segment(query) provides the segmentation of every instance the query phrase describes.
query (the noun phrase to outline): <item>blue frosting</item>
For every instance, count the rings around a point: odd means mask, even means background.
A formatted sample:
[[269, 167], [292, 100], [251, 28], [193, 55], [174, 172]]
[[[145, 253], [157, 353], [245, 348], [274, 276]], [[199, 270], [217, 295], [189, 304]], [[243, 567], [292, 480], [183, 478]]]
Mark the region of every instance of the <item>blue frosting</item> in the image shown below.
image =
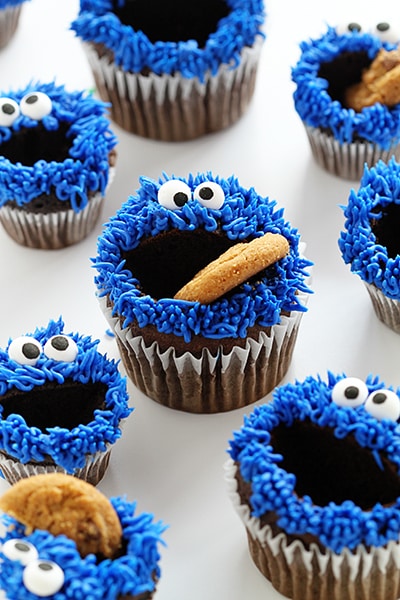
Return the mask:
[[310, 126], [329, 130], [340, 143], [349, 143], [357, 136], [386, 148], [400, 140], [400, 104], [390, 108], [379, 103], [363, 108], [361, 112], [356, 112], [352, 109], [345, 108], [338, 100], [332, 100], [328, 92], [328, 82], [317, 75], [322, 63], [330, 62], [345, 52], [366, 52], [372, 61], [382, 47], [392, 51], [396, 46], [383, 42], [377, 37], [368, 33], [353, 32], [345, 34], [339, 34], [334, 28], [329, 27], [327, 33], [317, 40], [311, 40], [300, 44], [301, 56], [297, 64], [292, 70], [292, 78], [296, 85], [294, 96], [295, 107], [303, 122]]
[[[60, 201], [69, 201], [75, 213], [84, 209], [89, 200], [89, 193], [99, 191], [103, 194], [108, 183], [109, 171], [108, 154], [116, 144], [116, 139], [110, 128], [109, 122], [106, 116], [106, 105], [83, 91], [69, 92], [62, 86], [58, 86], [54, 83], [44, 83], [32, 82], [26, 88], [15, 91], [0, 92], [0, 98], [5, 97], [13, 99], [19, 104], [22, 98], [29, 92], [39, 91], [46, 94], [52, 100], [52, 112], [39, 121], [47, 131], [57, 130], [61, 123], [68, 123], [67, 137], [72, 140], [68, 158], [61, 162], [39, 160], [31, 166], [23, 165], [19, 162], [13, 163], [7, 158], [0, 155], [0, 206], [13, 199], [19, 206], [28, 203], [41, 194], [54, 193]], [[36, 127], [39, 122], [21, 113], [10, 127], [0, 126], [0, 154], [2, 143], [10, 139], [12, 135], [26, 128]]]
[[[371, 546], [382, 546], [391, 540], [398, 541], [400, 528], [400, 496], [388, 508], [377, 503], [368, 511], [364, 511], [350, 499], [340, 504], [330, 503], [325, 506], [316, 506], [308, 495], [300, 497], [295, 493], [296, 476], [280, 467], [281, 457], [270, 444], [272, 430], [280, 423], [290, 427], [293, 422], [308, 420], [321, 427], [327, 426], [333, 430], [335, 436], [340, 439], [352, 435], [360, 446], [370, 449], [374, 455], [383, 454], [393, 463], [400, 475], [400, 424], [388, 419], [378, 420], [367, 412], [363, 405], [354, 408], [340, 407], [331, 401], [331, 393], [335, 383], [347, 376], [328, 373], [327, 383], [319, 377], [307, 377], [305, 381], [286, 385], [276, 389], [271, 403], [256, 407], [252, 414], [244, 419], [244, 427], [235, 433], [229, 449], [230, 456], [239, 463], [240, 472], [245, 481], [251, 482], [251, 500], [252, 514], [258, 517], [271, 511], [278, 515], [277, 523], [286, 533], [295, 535], [310, 534], [315, 536], [326, 546], [338, 553], [345, 548], [353, 549], [360, 544]], [[366, 381], [369, 393], [387, 387], [376, 377], [369, 376]]]
[[359, 276], [363, 281], [374, 285], [390, 298], [400, 300], [400, 254], [392, 258], [388, 256], [387, 248], [377, 242], [376, 237], [372, 230], [371, 219], [377, 220], [383, 215], [375, 210], [378, 205], [385, 207], [392, 203], [400, 205], [400, 166], [393, 157], [387, 165], [381, 160], [372, 168], [365, 168], [358, 192], [351, 190], [347, 206], [344, 207], [345, 223], [345, 231], [341, 232], [338, 243], [345, 263], [351, 264], [351, 270]]
[[[162, 183], [171, 179], [181, 179], [165, 175], [157, 182], [145, 177], [140, 178], [141, 186], [136, 195], [131, 197], [110, 220], [98, 242], [98, 255], [93, 261], [98, 272], [95, 281], [100, 296], [108, 295], [112, 302], [114, 313], [123, 316], [125, 327], [136, 320], [140, 328], [152, 324], [161, 332], [183, 336], [186, 342], [196, 333], [209, 338], [246, 337], [248, 328], [256, 324], [267, 326], [280, 322], [281, 311], [306, 311], [305, 307], [299, 303], [297, 291], [309, 291], [305, 283], [306, 269], [311, 263], [299, 255], [299, 233], [283, 218], [283, 209], [276, 209], [276, 202], [257, 194], [253, 188], [243, 189], [234, 176], [224, 179], [208, 173], [194, 175], [190, 174], [185, 181], [193, 191], [199, 183], [215, 180], [222, 188], [226, 197], [223, 206], [215, 210], [204, 207], [193, 198], [178, 210], [170, 210], [160, 205], [157, 200], [157, 193]], [[290, 243], [290, 253], [275, 264], [276, 276], [270, 277], [260, 274], [260, 280], [252, 285], [245, 283], [229, 299], [221, 298], [208, 305], [167, 298], [156, 300], [140, 291], [139, 282], [126, 267], [122, 256], [123, 252], [137, 247], [142, 240], [175, 228], [179, 230], [191, 230], [202, 228], [210, 232], [221, 232], [232, 240], [241, 240], [258, 237], [267, 232], [281, 233]]]
[[61, 334], [70, 336], [78, 345], [78, 354], [73, 362], [58, 361], [48, 358], [43, 352], [35, 366], [23, 365], [10, 358], [8, 352], [11, 340], [5, 350], [0, 350], [0, 398], [8, 392], [16, 390], [28, 393], [36, 387], [52, 382], [62, 385], [66, 379], [75, 381], [82, 385], [97, 382], [105, 384], [107, 388], [104, 400], [106, 409], [94, 411], [93, 419], [90, 423], [69, 429], [58, 427], [49, 428], [46, 433], [35, 427], [29, 427], [22, 415], [12, 414], [2, 419], [3, 409], [0, 403], [0, 448], [21, 462], [42, 461], [49, 457], [69, 473], [85, 465], [86, 456], [106, 451], [109, 444], [113, 444], [121, 435], [120, 422], [130, 414], [125, 378], [120, 375], [116, 362], [99, 353], [97, 349], [98, 341], [75, 333], [65, 334], [62, 318], [57, 321], [50, 321], [46, 328], [37, 328], [33, 334], [28, 334], [43, 345], [52, 336]]
[[[264, 21], [264, 11], [263, 0], [226, 0], [231, 12], [227, 16], [221, 19], [215, 32], [211, 33], [204, 47], [200, 48], [195, 40], [177, 42], [167, 42], [159, 41], [152, 43], [143, 31], [135, 31], [132, 27], [123, 24], [112, 10], [114, 4], [112, 0], [81, 0], [81, 9], [78, 17], [71, 26], [78, 36], [85, 41], [102, 44], [113, 52], [115, 63], [126, 71], [139, 72], [146, 67], [156, 74], [172, 74], [178, 72], [185, 78], [197, 77], [202, 81], [207, 72], [216, 73], [221, 64], [236, 66], [240, 63], [240, 53], [245, 46], [252, 46], [258, 36], [262, 36], [261, 27]], [[124, 0], [119, 3], [124, 5]]]
[[[19, 539], [31, 543], [37, 549], [40, 559], [53, 561], [63, 570], [65, 579], [62, 589], [50, 597], [59, 600], [81, 600], [85, 598], [92, 600], [116, 600], [123, 596], [135, 597], [146, 592], [153, 592], [160, 574], [158, 546], [163, 543], [161, 535], [166, 528], [161, 522], [153, 522], [153, 515], [147, 513], [135, 514], [136, 505], [127, 501], [124, 497], [117, 497], [110, 500], [117, 513], [121, 523], [124, 539], [127, 544], [126, 553], [118, 558], [99, 561], [91, 554], [83, 558], [79, 554], [75, 542], [63, 535], [55, 536], [45, 531], [37, 530], [29, 535], [25, 535], [25, 526], [6, 515], [6, 521], [13, 526], [12, 530], [7, 532], [1, 541], [5, 542], [10, 539]], [[40, 597], [27, 590], [23, 582], [24, 566], [18, 561], [14, 561], [1, 553], [0, 588], [10, 600], [34, 600]]]
[[23, 3], [28, 0], [0, 0], [0, 9], [9, 8], [7, 7], [15, 6], [19, 5]]

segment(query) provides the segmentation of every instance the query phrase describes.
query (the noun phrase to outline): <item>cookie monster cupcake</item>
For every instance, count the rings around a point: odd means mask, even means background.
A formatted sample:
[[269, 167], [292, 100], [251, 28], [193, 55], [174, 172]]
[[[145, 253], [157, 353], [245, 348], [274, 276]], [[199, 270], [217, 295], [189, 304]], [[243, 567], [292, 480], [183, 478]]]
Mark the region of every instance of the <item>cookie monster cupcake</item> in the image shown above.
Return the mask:
[[81, 0], [79, 16], [72, 24], [72, 28], [83, 42], [101, 99], [111, 103], [111, 117], [124, 129], [142, 136], [167, 141], [189, 140], [227, 127], [236, 122], [246, 109], [253, 95], [259, 58], [263, 40], [264, 9], [262, 0], [204, 0], [200, 3], [177, 0]]
[[378, 377], [369, 376], [366, 380], [328, 373], [327, 382], [319, 377], [308, 377], [304, 381], [279, 387], [275, 392], [271, 403], [256, 407], [230, 442], [230, 457], [226, 470], [232, 501], [245, 526], [251, 555], [257, 567], [280, 593], [295, 600], [396, 600], [400, 593], [400, 432], [398, 421], [400, 414], [400, 390], [388, 389]]
[[360, 180], [365, 163], [371, 166], [381, 159], [387, 162], [392, 155], [400, 157], [399, 141], [400, 137], [400, 53], [395, 45], [400, 39], [400, 33], [394, 31], [388, 23], [380, 23], [369, 32], [364, 32], [358, 24], [352, 23], [346, 28], [329, 28], [321, 38], [301, 43], [301, 57], [292, 71], [292, 78], [296, 86], [294, 97], [295, 107], [305, 127], [314, 159], [323, 168], [334, 175], [353, 180]]
[[0, 0], [0, 49], [6, 46], [12, 38], [18, 26], [20, 16], [23, 5], [26, 0]]
[[400, 247], [398, 234], [400, 222], [400, 203], [399, 190], [400, 166], [393, 157], [388, 164], [380, 161], [372, 169], [366, 168], [358, 191], [352, 190], [347, 204], [344, 208], [345, 222], [345, 230], [341, 232], [338, 244], [344, 260], [363, 281], [370, 296], [375, 312], [379, 319], [393, 330], [400, 334]]
[[8, 599], [27, 598], [32, 599], [50, 597], [59, 600], [80, 600], [84, 598], [110, 600], [149, 600], [153, 597], [160, 574], [160, 547], [165, 526], [148, 513], [137, 514], [135, 503], [128, 502], [124, 497], [107, 498], [91, 485], [68, 475], [58, 473], [34, 476], [16, 483], [0, 499], [0, 507], [3, 512], [2, 517], [0, 588]]
[[298, 232], [284, 219], [282, 210], [277, 208], [275, 202], [257, 194], [254, 189], [244, 189], [233, 175], [226, 179], [204, 173], [181, 178], [165, 176], [157, 182], [142, 176], [139, 189], [110, 220], [98, 242], [98, 253], [95, 259], [97, 293], [117, 340], [126, 370], [135, 385], [151, 398], [172, 408], [199, 413], [207, 413], [231, 410], [254, 402], [269, 392], [284, 376], [290, 363], [298, 330], [308, 297], [306, 268], [311, 264], [300, 253]]
[[16, 242], [29, 247], [48, 249], [57, 249], [79, 242], [91, 232], [99, 217], [110, 176], [110, 172], [115, 163], [115, 151], [116, 139], [110, 129], [105, 105], [84, 92], [68, 92], [62, 85], [31, 83], [25, 89], [0, 94], [0, 221], [6, 231]]
[[5, 350], [0, 350], [0, 469], [5, 478], [11, 483], [31, 475], [57, 471], [68, 473], [96, 484], [101, 480], [108, 466], [112, 446], [121, 436], [121, 423], [130, 413], [125, 378], [121, 377], [116, 362], [99, 353], [97, 349], [98, 342], [78, 334], [65, 334], [63, 321], [50, 321], [47, 327], [37, 329], [32, 333], [11, 340]]

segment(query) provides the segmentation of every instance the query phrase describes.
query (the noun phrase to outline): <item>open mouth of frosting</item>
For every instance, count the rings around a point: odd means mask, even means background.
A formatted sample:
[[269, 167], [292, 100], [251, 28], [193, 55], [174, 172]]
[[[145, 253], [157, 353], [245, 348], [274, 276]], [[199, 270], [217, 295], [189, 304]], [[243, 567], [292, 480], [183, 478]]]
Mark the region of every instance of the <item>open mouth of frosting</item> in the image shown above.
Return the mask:
[[361, 51], [356, 52], [352, 51], [348, 51], [340, 54], [331, 61], [322, 63], [318, 72], [318, 77], [325, 79], [328, 83], [328, 92], [332, 100], [336, 100], [344, 105], [344, 97], [346, 89], [355, 84], [360, 82], [364, 69], [368, 68], [372, 61], [368, 56], [367, 52]]
[[395, 203], [391, 203], [385, 206], [378, 205], [375, 207], [373, 212], [380, 215], [379, 218], [371, 220], [371, 228], [376, 238], [376, 243], [385, 247], [389, 258], [394, 258], [400, 254], [400, 242], [398, 234], [400, 225], [400, 205]]
[[379, 458], [368, 448], [361, 447], [351, 435], [338, 439], [329, 427], [320, 427], [308, 421], [294, 421], [291, 426], [280, 424], [271, 431], [271, 444], [275, 452], [282, 455], [283, 459], [278, 465], [289, 473], [293, 473], [296, 477], [295, 492], [300, 497], [309, 496], [315, 505], [326, 506], [331, 503], [340, 504], [350, 499], [364, 510], [369, 510], [377, 503], [390, 506], [400, 495], [400, 480], [395, 466], [383, 454], [379, 454]]
[[[228, 15], [230, 11], [225, 0], [204, 0], [200, 3], [195, 3], [184, 0], [125, 0], [124, 5], [119, 7], [115, 6], [113, 11], [124, 25], [129, 25], [137, 31], [143, 31], [153, 44], [158, 41], [175, 42], [191, 40], [196, 40], [200, 48], [204, 47], [210, 34], [216, 31], [219, 20]], [[157, 13], [157, 19], [153, 18]], [[114, 5], [118, 4], [114, 0]]]
[[42, 386], [35, 387], [29, 392], [14, 389], [3, 395], [0, 399], [0, 404], [2, 408], [2, 420], [13, 414], [22, 416], [29, 427], [36, 427], [45, 433], [48, 428], [59, 427], [71, 430], [80, 425], [86, 425], [93, 420], [95, 410], [105, 410], [105, 396], [107, 389], [106, 385], [100, 382], [89, 383], [82, 385], [72, 380], [67, 380], [62, 384], [48, 382]]
[[8, 140], [1, 142], [1, 155], [14, 164], [20, 163], [25, 166], [32, 166], [38, 161], [42, 160], [48, 162], [54, 161], [62, 163], [69, 156], [70, 146], [70, 142], [67, 135], [70, 125], [65, 122], [60, 122], [58, 128], [54, 130], [49, 130], [44, 127], [42, 123], [38, 123], [35, 127], [30, 127], [22, 128], [18, 131], [13, 133]]

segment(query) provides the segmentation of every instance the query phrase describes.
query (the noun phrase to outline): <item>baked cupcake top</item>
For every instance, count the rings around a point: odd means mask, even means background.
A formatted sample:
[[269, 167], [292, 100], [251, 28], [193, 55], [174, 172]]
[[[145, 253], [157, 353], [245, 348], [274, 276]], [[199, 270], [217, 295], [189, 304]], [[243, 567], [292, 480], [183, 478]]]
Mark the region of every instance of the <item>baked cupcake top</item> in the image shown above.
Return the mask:
[[379, 288], [388, 297], [400, 300], [400, 280], [399, 276], [400, 262], [400, 246], [398, 240], [398, 228], [400, 220], [400, 204], [399, 189], [400, 167], [393, 157], [388, 164], [380, 161], [372, 168], [365, 168], [358, 191], [351, 190], [347, 206], [343, 207], [346, 219], [345, 224], [345, 231], [341, 232], [338, 243], [345, 263], [351, 264], [351, 271], [357, 274], [362, 280]]
[[159, 75], [179, 73], [186, 78], [198, 77], [202, 81], [208, 72], [215, 74], [221, 64], [236, 66], [240, 61], [240, 54], [245, 46], [252, 46], [257, 38], [263, 35], [261, 29], [264, 19], [264, 8], [262, 0], [203, 0], [202, 4], [189, 3], [184, 0], [134, 0], [81, 0], [79, 17], [70, 26], [82, 40], [105, 46], [113, 55], [114, 62], [125, 70], [132, 72], [150, 71]]
[[[33, 526], [29, 528], [6, 513], [2, 514], [2, 520], [7, 528], [6, 533], [2, 535], [0, 586], [8, 598], [22, 597], [31, 599], [49, 597], [59, 600], [81, 600], [83, 590], [90, 588], [88, 593], [93, 600], [116, 600], [120, 598], [137, 597], [152, 593], [160, 576], [159, 559], [159, 545], [163, 543], [162, 536], [165, 526], [160, 522], [155, 522], [152, 515], [148, 513], [136, 514], [136, 505], [122, 497], [110, 498], [110, 510], [114, 511], [122, 529], [122, 546], [118, 554], [110, 558], [92, 553], [81, 555], [76, 542], [63, 534], [56, 535]], [[85, 504], [88, 509], [94, 504], [91, 493]], [[68, 514], [68, 502], [66, 502], [66, 518], [73, 518], [73, 514]], [[55, 518], [62, 518], [62, 513], [58, 512]], [[100, 493], [92, 485], [93, 493]], [[35, 502], [35, 498], [31, 498], [30, 505]]]
[[400, 414], [399, 389], [395, 392], [376, 377], [370, 376], [365, 380], [328, 373], [327, 382], [318, 376], [277, 388], [271, 403], [256, 407], [252, 414], [245, 418], [243, 428], [235, 433], [229, 451], [233, 460], [237, 461], [241, 476], [252, 487], [250, 500], [252, 515], [262, 518], [267, 513], [275, 516], [276, 524], [289, 535], [301, 536], [310, 535], [338, 554], [345, 548], [354, 549], [357, 545], [382, 546], [392, 540], [398, 541], [400, 528], [400, 430], [398, 421]]
[[300, 44], [301, 54], [299, 61], [292, 70], [292, 78], [296, 86], [294, 97], [295, 108], [304, 123], [309, 126], [328, 130], [341, 143], [348, 143], [358, 138], [367, 140], [386, 148], [400, 139], [400, 104], [390, 108], [378, 102], [364, 108], [359, 112], [344, 105], [344, 93], [347, 88], [361, 79], [361, 74], [371, 63], [381, 49], [393, 50], [400, 39], [400, 33], [396, 34], [387, 24], [377, 24], [372, 33], [364, 32], [357, 24], [353, 23], [347, 28], [328, 27], [327, 32], [318, 39], [307, 40]]
[[54, 83], [41, 83], [35, 82], [20, 90], [0, 93], [0, 206], [12, 201], [21, 206], [27, 205], [42, 195], [54, 194], [62, 205], [68, 204], [77, 213], [88, 204], [90, 194], [98, 191], [104, 193], [109, 179], [110, 153], [116, 144], [116, 139], [110, 129], [106, 113], [106, 105], [83, 91], [70, 92]]
[[116, 362], [99, 353], [97, 349], [98, 341], [75, 333], [65, 334], [62, 318], [57, 321], [50, 321], [47, 327], [36, 329], [33, 333], [10, 340], [5, 350], [0, 350], [0, 449], [23, 463], [31, 461], [42, 461], [49, 457], [69, 473], [84, 466], [86, 455], [104, 451], [121, 436], [120, 422], [130, 414], [125, 378], [121, 377]]
[[[164, 175], [158, 182], [145, 177], [140, 178], [141, 187], [110, 220], [98, 242], [98, 253], [94, 261], [97, 272], [95, 279], [99, 295], [110, 298], [115, 313], [122, 316], [125, 327], [135, 321], [140, 328], [153, 324], [159, 332], [183, 337], [187, 342], [196, 334], [209, 338], [244, 338], [252, 325], [268, 326], [279, 323], [282, 311], [303, 311], [307, 309], [299, 303], [298, 291], [309, 291], [306, 285], [306, 268], [311, 264], [299, 254], [299, 233], [283, 218], [283, 210], [276, 207], [276, 202], [257, 194], [253, 188], [243, 189], [234, 176], [225, 179], [208, 173], [189, 175], [187, 179]], [[239, 242], [246, 242], [261, 236], [266, 232], [281, 233], [289, 243], [289, 252], [285, 257], [222, 297], [208, 304], [174, 299], [176, 292], [204, 267]]]

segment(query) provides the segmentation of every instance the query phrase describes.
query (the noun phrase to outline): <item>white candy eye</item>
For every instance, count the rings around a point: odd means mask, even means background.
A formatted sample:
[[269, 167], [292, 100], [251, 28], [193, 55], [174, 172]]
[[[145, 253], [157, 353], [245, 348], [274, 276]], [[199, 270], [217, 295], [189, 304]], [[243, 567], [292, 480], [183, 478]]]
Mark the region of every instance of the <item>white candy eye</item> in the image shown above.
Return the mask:
[[164, 207], [171, 210], [177, 210], [183, 207], [191, 197], [191, 189], [185, 182], [178, 180], [170, 180], [162, 184], [158, 192], [158, 202]]
[[355, 407], [364, 404], [368, 396], [369, 392], [367, 385], [360, 379], [353, 377], [348, 377], [337, 382], [333, 388], [331, 396], [333, 402], [339, 406], [344, 407]]
[[400, 31], [394, 27], [387, 21], [383, 21], [378, 23], [372, 28], [371, 33], [376, 36], [382, 41], [391, 43], [395, 43], [399, 42], [400, 38]]
[[202, 205], [208, 208], [213, 209], [219, 209], [224, 205], [225, 195], [221, 187], [217, 182], [207, 181], [197, 186], [194, 191], [194, 199], [198, 200]]
[[8, 539], [1, 548], [1, 552], [9, 559], [13, 561], [19, 561], [21, 564], [26, 565], [33, 560], [36, 560], [38, 557], [38, 553], [36, 548], [31, 543], [24, 540], [18, 539]]
[[36, 91], [38, 92], [31, 92], [25, 95], [22, 99], [20, 103], [20, 107], [22, 114], [31, 118], [35, 120], [41, 120], [51, 112], [52, 108], [52, 103], [51, 99], [47, 95], [42, 92]]
[[41, 344], [35, 338], [28, 336], [22, 336], [14, 339], [10, 344], [8, 352], [10, 358], [20, 364], [25, 365], [35, 365], [37, 362], [43, 350]]
[[357, 22], [353, 21], [355, 22], [349, 22], [345, 24], [341, 24], [336, 27], [336, 32], [340, 35], [355, 33], [360, 33], [363, 31], [363, 27], [361, 23]]
[[6, 127], [10, 127], [18, 117], [20, 114], [20, 109], [16, 101], [10, 98], [0, 98], [0, 126]]
[[65, 335], [55, 335], [49, 339], [46, 343], [44, 347], [44, 352], [48, 358], [58, 361], [67, 362], [73, 362], [77, 356], [78, 350], [77, 345], [73, 339]]
[[367, 398], [365, 405], [365, 409], [378, 420], [385, 419], [396, 421], [400, 418], [400, 400], [396, 393], [390, 390], [384, 389], [373, 391]]
[[54, 595], [62, 588], [64, 581], [64, 572], [57, 564], [51, 561], [37, 559], [31, 562], [26, 566], [23, 572], [23, 583], [28, 591], [40, 597], [46, 597]]

